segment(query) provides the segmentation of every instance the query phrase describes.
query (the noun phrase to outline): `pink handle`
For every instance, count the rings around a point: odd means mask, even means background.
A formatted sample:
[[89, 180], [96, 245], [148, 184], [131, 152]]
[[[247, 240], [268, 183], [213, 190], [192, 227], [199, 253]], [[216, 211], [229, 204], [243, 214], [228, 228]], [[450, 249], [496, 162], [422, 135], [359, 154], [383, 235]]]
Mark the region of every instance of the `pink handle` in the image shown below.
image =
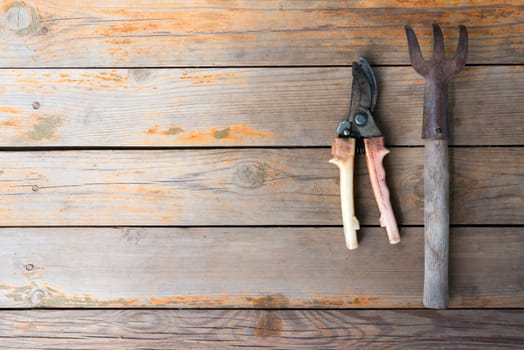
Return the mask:
[[372, 187], [375, 198], [380, 214], [380, 223], [381, 227], [385, 227], [390, 244], [395, 244], [400, 242], [399, 230], [391, 204], [390, 199], [390, 195], [386, 181], [386, 174], [383, 165], [383, 158], [390, 152], [384, 145], [384, 137], [376, 137], [374, 138], [368, 138], [364, 139], [366, 151], [366, 160]]

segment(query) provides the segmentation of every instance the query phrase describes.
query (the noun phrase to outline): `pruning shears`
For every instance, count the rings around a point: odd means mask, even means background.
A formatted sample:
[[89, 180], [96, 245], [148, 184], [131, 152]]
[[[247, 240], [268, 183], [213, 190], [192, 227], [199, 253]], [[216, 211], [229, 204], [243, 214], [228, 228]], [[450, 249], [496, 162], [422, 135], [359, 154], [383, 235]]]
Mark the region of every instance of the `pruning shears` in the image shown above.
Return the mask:
[[383, 158], [390, 152], [384, 145], [384, 138], [376, 124], [373, 113], [377, 98], [377, 85], [375, 76], [369, 64], [363, 57], [359, 57], [358, 62], [353, 62], [352, 67], [353, 78], [350, 107], [348, 119], [340, 122], [337, 128], [337, 136], [333, 141], [331, 150], [333, 157], [329, 162], [338, 166], [340, 170], [340, 188], [342, 216], [347, 249], [354, 249], [358, 247], [356, 231], [360, 229], [360, 224], [355, 215], [353, 190], [354, 164], [355, 153], [365, 153], [367, 166], [374, 195], [380, 214], [380, 225], [385, 228], [390, 244], [397, 244], [400, 240], [398, 227], [391, 204], [389, 192], [386, 182], [386, 174], [383, 165]]

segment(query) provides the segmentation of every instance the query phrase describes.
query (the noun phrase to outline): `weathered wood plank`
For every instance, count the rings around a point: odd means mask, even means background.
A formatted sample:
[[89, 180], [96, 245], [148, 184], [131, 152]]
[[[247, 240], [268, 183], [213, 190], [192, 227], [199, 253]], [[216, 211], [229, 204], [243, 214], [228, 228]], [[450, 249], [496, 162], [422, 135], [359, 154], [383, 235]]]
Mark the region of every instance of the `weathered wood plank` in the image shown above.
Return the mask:
[[[351, 68], [280, 68], [276, 69], [152, 69], [106, 70], [0, 70], [0, 146], [177, 146], [300, 145], [330, 146], [338, 122], [347, 117], [351, 87]], [[457, 78], [451, 93], [451, 114], [454, 118], [451, 145], [507, 145], [522, 144], [524, 137], [524, 104], [521, 98], [524, 94], [524, 66], [498, 66], [494, 67], [468, 67]], [[380, 92], [376, 115], [388, 145], [421, 145], [421, 130], [423, 95], [423, 81], [410, 67], [376, 68]]]
[[[328, 228], [25, 228], [5, 228], [0, 230], [1, 259], [4, 263], [0, 265], [0, 307], [143, 307], [310, 308], [409, 308], [422, 306], [423, 262], [423, 228], [402, 228], [402, 243], [390, 246], [381, 228], [363, 228], [360, 234], [360, 248], [348, 252], [340, 227]], [[451, 235], [450, 264], [450, 307], [524, 307], [524, 237], [522, 228], [454, 228]]]
[[[86, 151], [16, 152], [0, 152], [0, 209], [3, 226], [132, 225], [331, 225], [341, 224], [338, 169], [329, 163], [330, 149], [217, 149], [213, 150]], [[451, 196], [453, 224], [499, 224], [504, 225], [523, 224], [524, 200], [524, 153], [521, 147], [502, 148], [460, 148], [452, 150], [450, 157], [453, 186]], [[400, 224], [423, 224], [423, 148], [395, 148], [385, 160], [393, 206]], [[377, 225], [379, 218], [363, 156], [357, 156], [356, 173], [356, 214], [362, 224]]]
[[302, 0], [288, 1], [276, 0], [254, 1], [159, 1], [133, 0], [75, 2], [60, 0], [50, 0], [3, 1], [1, 12], [0, 61], [4, 67], [93, 67], [137, 66], [270, 65], [322, 65], [347, 64], [358, 55], [365, 55], [380, 64], [408, 64], [408, 58], [403, 26], [409, 23], [421, 32], [423, 49], [429, 52], [431, 23], [438, 22], [443, 25], [450, 52], [454, 50], [458, 24], [467, 24], [470, 34], [470, 49], [467, 63], [523, 63], [524, 51], [523, 24], [524, 14], [522, 2], [517, 0], [500, 2], [489, 0], [477, 1], [472, 5], [457, 1], [439, 3], [427, 0], [411, 3], [400, 0], [376, 1], [310, 1]]
[[261, 347], [268, 349], [382, 349], [387, 344], [387, 349], [494, 349], [521, 349], [523, 342], [524, 311], [518, 310], [456, 310], [434, 311], [425, 310], [407, 311], [350, 310], [330, 311], [281, 310], [277, 311], [249, 310], [101, 310], [52, 311], [32, 310], [28, 311], [3, 311], [0, 321], [0, 337], [4, 349], [109, 349], [208, 349], [254, 348]]

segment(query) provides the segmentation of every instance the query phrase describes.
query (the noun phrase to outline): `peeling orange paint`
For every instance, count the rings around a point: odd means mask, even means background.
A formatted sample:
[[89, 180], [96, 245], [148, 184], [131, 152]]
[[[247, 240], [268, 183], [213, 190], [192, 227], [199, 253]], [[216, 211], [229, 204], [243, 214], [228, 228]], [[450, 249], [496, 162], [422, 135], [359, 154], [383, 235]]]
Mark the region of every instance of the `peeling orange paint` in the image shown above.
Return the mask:
[[116, 39], [112, 39], [105, 41], [108, 43], [118, 45], [128, 45], [132, 43], [132, 42], [130, 39], [126, 38], [114, 38]]
[[153, 125], [150, 129], [146, 130], [145, 133], [151, 135], [167, 135], [165, 136], [173, 135], [177, 135], [184, 132], [184, 129], [174, 126], [170, 127], [165, 130], [160, 130], [160, 126], [156, 125]]
[[17, 127], [23, 124], [23, 121], [20, 119], [14, 118], [10, 118], [2, 121], [0, 125], [2, 126], [11, 127]]
[[119, 24], [109, 26], [109, 30], [105, 31], [105, 36], [115, 36], [115, 34], [126, 34], [139, 33], [143, 34], [145, 32], [154, 30], [158, 28], [158, 26], [155, 22], [149, 21], [141, 21], [137, 22], [130, 22]]
[[0, 106], [0, 113], [15, 114], [22, 114], [25, 112], [21, 110], [16, 108], [5, 106]]
[[237, 77], [237, 73], [230, 73], [208, 74], [204, 74], [204, 75], [184, 73], [180, 78], [180, 79], [185, 80], [193, 80], [192, 84], [199, 84], [214, 83], [222, 79], [229, 79]]
[[248, 125], [244, 124], [235, 124], [237, 125], [232, 125], [230, 128], [233, 133], [240, 134], [244, 136], [261, 137], [270, 137], [272, 133], [258, 131], [251, 129]]
[[177, 140], [184, 144], [197, 145], [215, 144], [221, 141], [242, 141], [250, 137], [260, 137], [264, 138], [271, 137], [271, 133], [254, 130], [245, 124], [237, 124], [224, 128], [212, 128], [207, 131], [190, 131], [180, 134], [180, 136]]
[[24, 330], [37, 330], [44, 331], [49, 329], [49, 327], [40, 325], [36, 325], [27, 323], [16, 323], [15, 326], [16, 328]]
[[101, 72], [97, 74], [93, 77], [106, 81], [115, 82], [120, 82], [127, 81], [128, 79], [128, 77], [123, 75], [107, 72]]
[[[70, 295], [45, 282], [32, 282], [31, 284], [22, 286], [11, 286], [5, 283], [0, 283], [0, 289], [4, 297], [16, 303], [31, 306], [65, 307], [69, 306], [82, 307], [124, 307], [128, 306], [139, 307], [173, 307], [196, 306], [241, 307], [253, 307], [259, 309], [285, 308], [292, 307], [300, 308], [323, 307], [379, 307], [384, 305], [385, 301], [381, 298], [355, 297], [348, 297], [302, 298], [292, 298], [282, 295], [226, 295], [182, 294], [164, 297], [98, 298], [90, 294]], [[416, 304], [410, 306], [420, 306]]]

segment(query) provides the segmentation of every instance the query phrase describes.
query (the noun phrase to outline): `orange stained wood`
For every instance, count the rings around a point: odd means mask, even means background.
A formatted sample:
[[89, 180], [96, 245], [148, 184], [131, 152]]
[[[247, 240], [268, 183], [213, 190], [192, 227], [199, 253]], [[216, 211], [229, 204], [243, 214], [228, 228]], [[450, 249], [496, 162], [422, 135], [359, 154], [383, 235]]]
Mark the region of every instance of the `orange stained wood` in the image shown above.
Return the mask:
[[7, 106], [0, 106], [0, 113], [13, 114], [22, 114], [26, 112], [23, 110]]
[[[0, 144], [5, 147], [44, 146], [93, 146], [211, 146], [215, 145], [290, 146], [327, 146], [334, 135], [334, 125], [347, 116], [351, 83], [351, 71], [348, 67], [326, 68], [310, 68], [148, 69], [0, 70], [0, 80], [11, 82], [8, 89], [0, 92], [0, 96], [4, 113], [0, 113], [0, 125], [6, 126], [0, 139]], [[452, 110], [454, 133], [451, 142], [455, 145], [519, 145], [524, 136], [524, 104], [506, 102], [520, 98], [524, 93], [524, 66], [504, 66], [468, 67], [455, 79], [453, 95], [456, 102]], [[381, 91], [376, 114], [388, 145], [420, 145], [424, 81], [409, 67], [380, 67], [375, 70]], [[39, 117], [61, 117], [62, 123], [55, 131], [55, 138], [27, 138]], [[3, 122], [14, 117], [23, 122], [8, 128]], [[487, 128], [493, 121], [493, 109], [486, 106], [492, 106], [497, 112], [497, 128]], [[196, 83], [203, 79], [211, 83]], [[70, 75], [63, 79], [62, 74]]]
[[522, 32], [522, 3], [518, 1], [497, 2], [492, 0], [482, 0], [472, 3], [456, 0], [449, 2], [388, 0], [384, 1], [343, 0], [323, 1], [298, 1], [284, 2], [280, 0], [256, 1], [207, 1], [161, 2], [118, 0], [108, 3], [100, 0], [84, 2], [29, 0], [4, 2], [0, 20], [4, 23], [0, 55], [1, 61], [7, 67], [76, 67], [107, 67], [118, 66], [149, 67], [168, 66], [239, 65], [250, 66], [350, 64], [352, 57], [364, 54], [379, 64], [408, 64], [407, 50], [398, 50], [406, 45], [402, 26], [409, 24], [422, 31], [421, 42], [424, 51], [431, 47], [430, 24], [437, 21], [444, 27], [446, 38], [456, 38], [452, 31], [460, 23], [467, 25], [471, 33], [470, 63], [522, 63], [524, 41], [513, 33]]
[[212, 294], [199, 295], [198, 293], [190, 294], [181, 294], [165, 297], [131, 297], [109, 298], [98, 297], [90, 294], [68, 294], [54, 286], [44, 282], [32, 282], [31, 284], [20, 286], [11, 286], [5, 283], [0, 283], [0, 291], [6, 299], [10, 300], [14, 303], [29, 306], [69, 307], [73, 306], [80, 307], [175, 307], [191, 306], [212, 307], [218, 306], [231, 308], [240, 307], [246, 307], [268, 309], [278, 308], [345, 307], [365, 308], [382, 306], [384, 302], [383, 298], [374, 297], [348, 296], [304, 298], [279, 295], [269, 295], [265, 296], [255, 295], [241, 295], [225, 294], [213, 296]]
[[267, 138], [272, 136], [272, 133], [254, 130], [245, 124], [238, 124], [223, 128], [212, 128], [207, 131], [199, 131], [191, 130], [187, 131], [177, 126], [172, 126], [162, 130], [159, 125], [154, 125], [143, 133], [147, 135], [158, 135], [173, 136], [177, 137], [177, 141], [185, 145], [190, 145], [194, 146], [199, 145], [206, 145], [220, 143], [220, 141], [226, 141], [241, 142], [248, 138]]
[[19, 127], [23, 122], [23, 120], [22, 119], [14, 118], [10, 118], [3, 120], [1, 123], [2, 126], [7, 127]]
[[201, 74], [202, 72], [196, 73], [198, 74], [185, 73], [181, 75], [180, 79], [185, 80], [191, 80], [193, 84], [205, 84], [218, 82], [221, 79], [227, 79], [233, 83], [242, 83], [246, 80], [236, 79], [231, 79], [237, 77], [237, 73], [230, 72], [226, 73], [210, 74]]

